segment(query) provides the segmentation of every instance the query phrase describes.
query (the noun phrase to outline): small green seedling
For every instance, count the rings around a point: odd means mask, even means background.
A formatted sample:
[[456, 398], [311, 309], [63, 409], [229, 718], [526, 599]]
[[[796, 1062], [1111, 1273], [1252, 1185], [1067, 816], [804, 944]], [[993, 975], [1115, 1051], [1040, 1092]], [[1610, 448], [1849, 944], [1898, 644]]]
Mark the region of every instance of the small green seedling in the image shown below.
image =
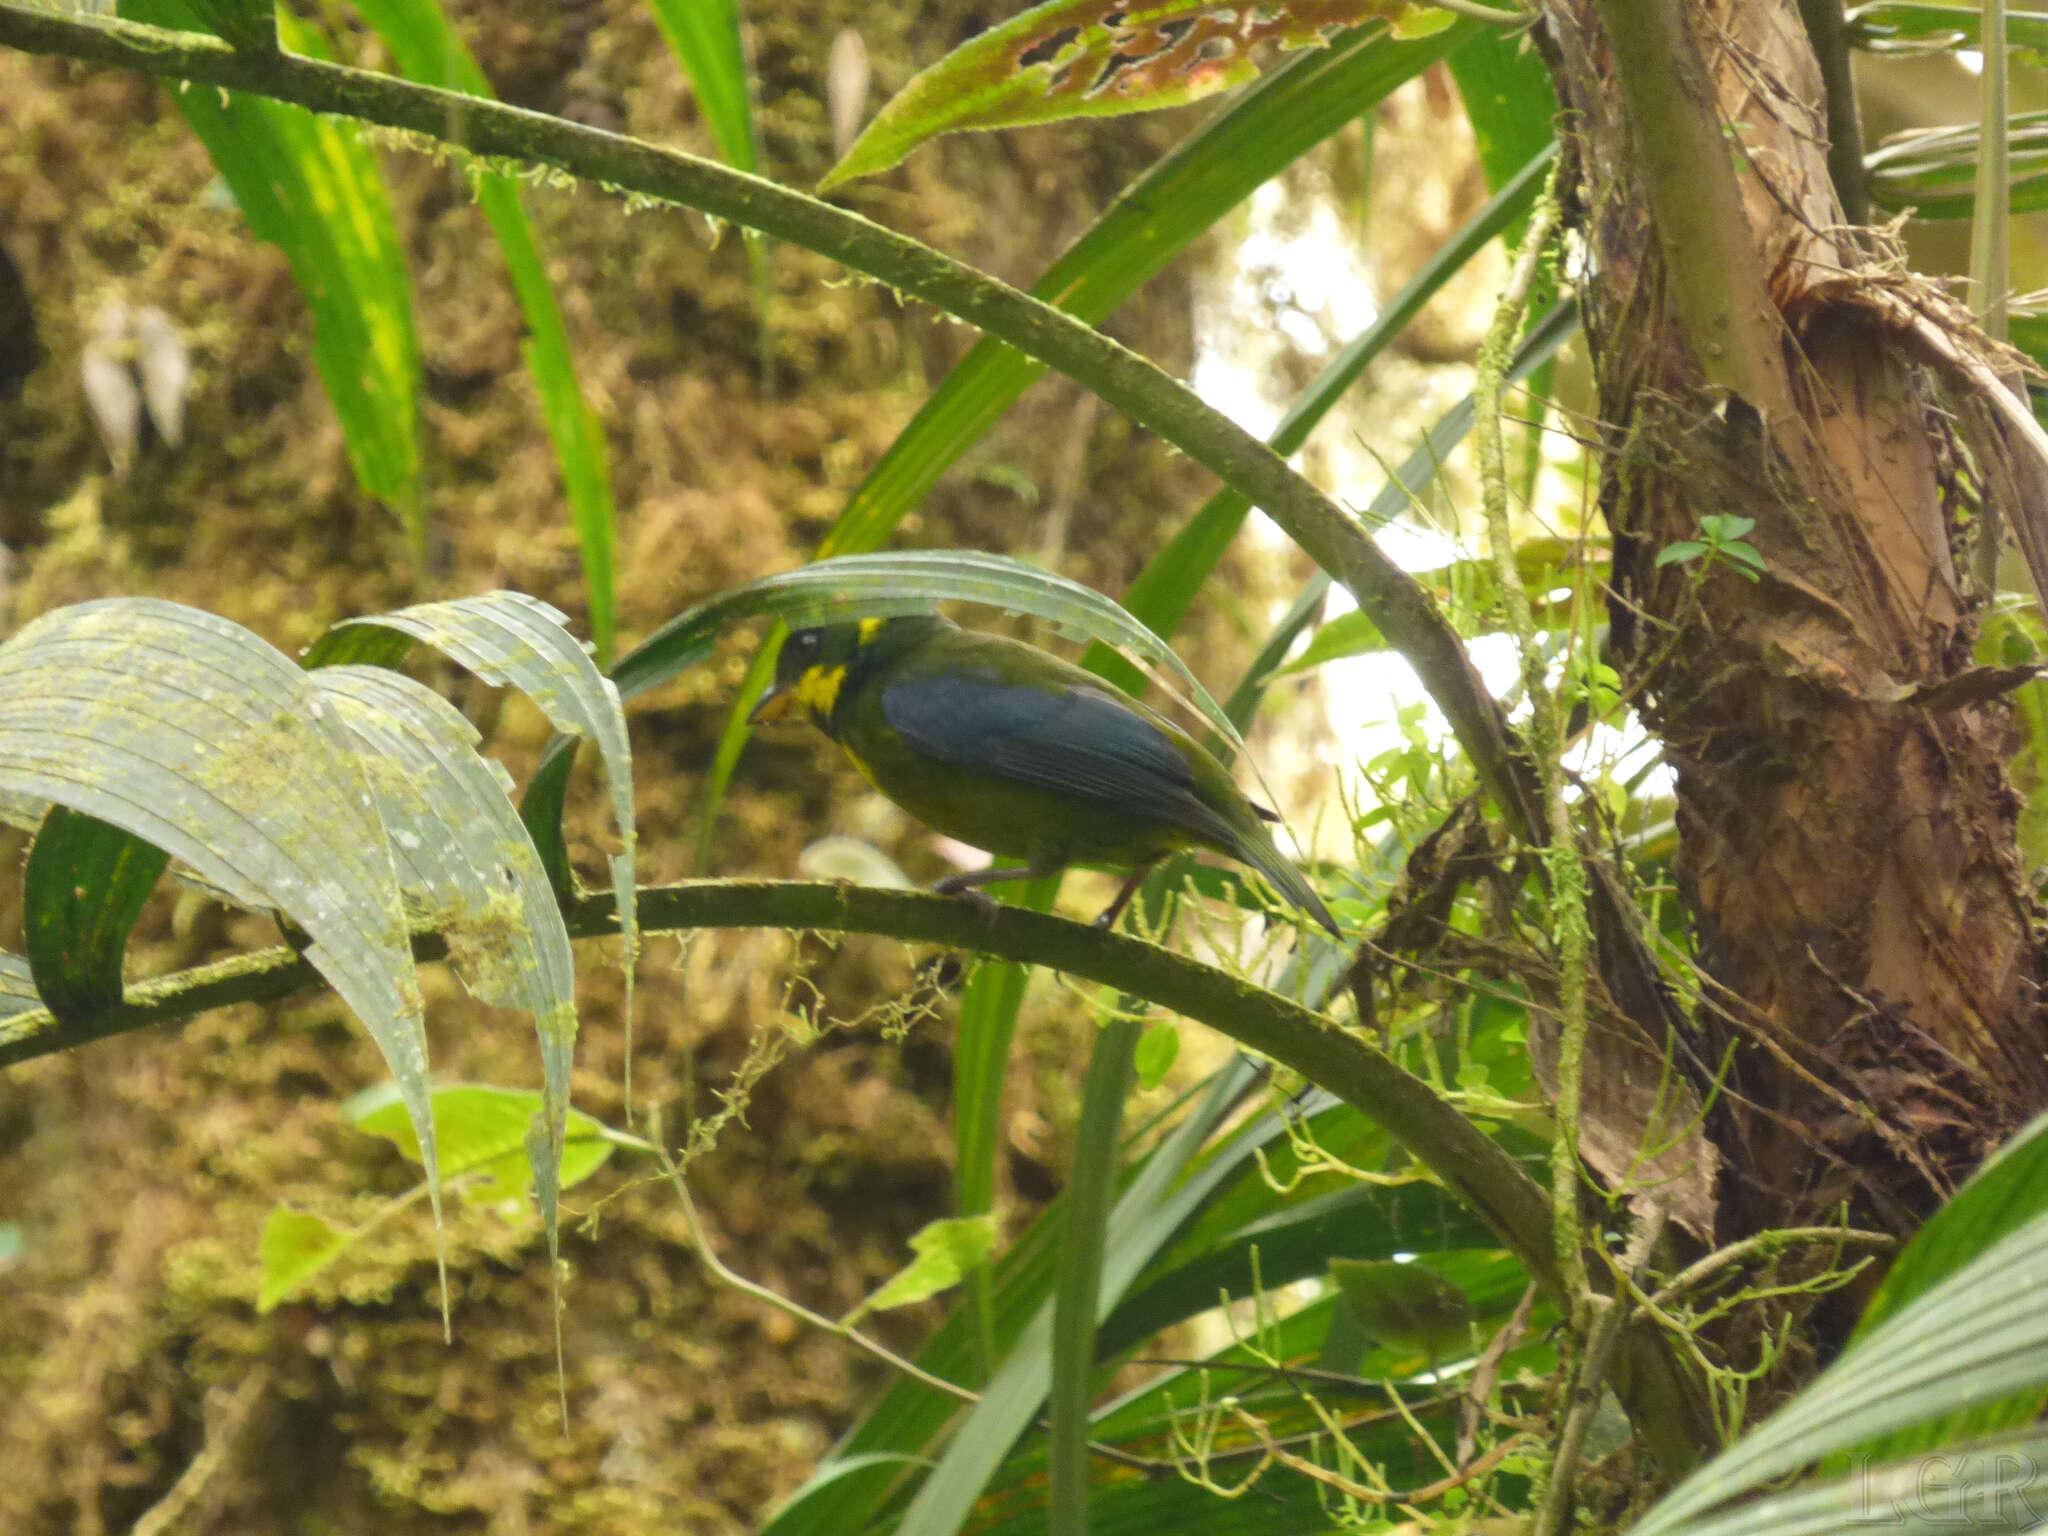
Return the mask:
[[1658, 554], [1655, 563], [1659, 568], [1675, 564], [1697, 564], [1701, 576], [1716, 565], [1724, 566], [1754, 583], [1767, 568], [1760, 552], [1743, 538], [1756, 526], [1756, 519], [1724, 514], [1702, 516], [1699, 523], [1700, 538], [1667, 544]]

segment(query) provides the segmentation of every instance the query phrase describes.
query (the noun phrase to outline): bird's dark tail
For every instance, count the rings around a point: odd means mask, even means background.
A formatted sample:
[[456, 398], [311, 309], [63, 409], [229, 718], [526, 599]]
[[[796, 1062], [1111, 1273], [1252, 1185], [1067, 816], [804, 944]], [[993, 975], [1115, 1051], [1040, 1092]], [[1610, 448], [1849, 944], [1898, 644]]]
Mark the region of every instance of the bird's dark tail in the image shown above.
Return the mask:
[[1311, 917], [1337, 939], [1343, 937], [1336, 920], [1320, 897], [1293, 863], [1278, 848], [1264, 828], [1254, 823], [1251, 827], [1238, 829], [1238, 858], [1259, 870], [1287, 901]]

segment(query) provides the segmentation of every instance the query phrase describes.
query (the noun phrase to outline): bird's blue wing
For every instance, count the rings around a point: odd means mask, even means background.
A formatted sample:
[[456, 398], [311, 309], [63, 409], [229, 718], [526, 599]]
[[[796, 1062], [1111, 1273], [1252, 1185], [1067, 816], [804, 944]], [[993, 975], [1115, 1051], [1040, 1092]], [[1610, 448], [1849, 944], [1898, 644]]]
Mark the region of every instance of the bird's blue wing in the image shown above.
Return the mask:
[[1138, 815], [1170, 821], [1207, 841], [1227, 846], [1236, 840], [1230, 826], [1196, 795], [1192, 771], [1180, 745], [1142, 713], [1111, 695], [1083, 688], [1041, 689], [973, 675], [926, 675], [888, 684], [881, 696], [883, 718], [912, 748], [950, 765], [1018, 783], [1104, 802]]

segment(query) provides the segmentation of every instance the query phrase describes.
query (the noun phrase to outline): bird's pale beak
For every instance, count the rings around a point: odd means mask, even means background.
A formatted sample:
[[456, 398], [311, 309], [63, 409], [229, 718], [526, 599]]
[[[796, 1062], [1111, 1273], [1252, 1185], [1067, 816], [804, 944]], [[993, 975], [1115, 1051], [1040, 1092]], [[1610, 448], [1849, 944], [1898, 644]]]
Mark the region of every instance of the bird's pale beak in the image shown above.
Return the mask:
[[794, 692], [789, 688], [778, 686], [773, 688], [759, 700], [748, 716], [749, 724], [769, 723], [784, 720], [794, 702]]

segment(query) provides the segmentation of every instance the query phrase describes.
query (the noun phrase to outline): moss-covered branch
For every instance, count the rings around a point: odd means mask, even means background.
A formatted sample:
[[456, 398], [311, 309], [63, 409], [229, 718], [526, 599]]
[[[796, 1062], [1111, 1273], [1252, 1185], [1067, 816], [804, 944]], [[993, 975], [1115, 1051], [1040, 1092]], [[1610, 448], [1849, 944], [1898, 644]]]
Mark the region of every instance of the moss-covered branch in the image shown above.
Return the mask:
[[692, 208], [818, 252], [962, 319], [1071, 377], [1180, 448], [1268, 513], [1318, 564], [1346, 587], [1388, 640], [1415, 667], [1490, 791], [1514, 819], [1533, 830], [1541, 820], [1499, 709], [1478, 678], [1459, 641], [1423, 589], [1384, 557], [1359, 523], [1292, 470], [1280, 456], [1153, 365], [1080, 321], [927, 246], [813, 197], [693, 156], [509, 105], [287, 53], [240, 53], [211, 36], [70, 16], [0, 2], [0, 46], [140, 70], [157, 76], [230, 88], [431, 137], [471, 153], [557, 168], [586, 181]]
[[[946, 945], [1056, 970], [1116, 988], [1216, 1029], [1251, 1049], [1301, 1073], [1384, 1125], [1482, 1216], [1550, 1291], [1556, 1287], [1543, 1194], [1525, 1172], [1430, 1088], [1376, 1049], [1309, 1009], [1228, 973], [1143, 941], [1028, 910], [847, 884], [706, 880], [644, 890], [637, 900], [641, 933], [723, 927], [776, 927], [864, 933]], [[233, 1003], [271, 1000], [322, 982], [312, 966], [289, 948], [279, 948], [133, 985], [121, 1004], [63, 1024], [41, 1010], [0, 1021], [0, 1066]], [[587, 938], [616, 933], [615, 907], [609, 894], [591, 894], [574, 901], [566, 915], [572, 936]], [[421, 959], [438, 959], [446, 951], [437, 937], [423, 936], [415, 944]]]
[[[1426, 1084], [1363, 1039], [1299, 1004], [1229, 973], [1141, 940], [1026, 909], [839, 883], [702, 880], [643, 890], [637, 899], [640, 933], [744, 926], [864, 933], [944, 945], [1060, 971], [1112, 987], [1208, 1026], [1317, 1083], [1381, 1125], [1488, 1224], [1553, 1300], [1567, 1304], [1553, 1252], [1548, 1202], [1542, 1189], [1508, 1154]], [[0, 1020], [0, 1067], [230, 1004], [273, 1000], [323, 982], [312, 966], [291, 949], [281, 947], [133, 985], [118, 1005], [63, 1024], [41, 1009]], [[1668, 1466], [1684, 1466], [1706, 1446], [1697, 1391], [1660, 1337], [1643, 1325], [1627, 1329], [1619, 1388], [1631, 1415]], [[617, 934], [612, 897], [593, 892], [572, 902], [566, 914], [570, 934], [587, 939]], [[414, 941], [420, 960], [442, 959], [446, 947], [433, 935]]]

